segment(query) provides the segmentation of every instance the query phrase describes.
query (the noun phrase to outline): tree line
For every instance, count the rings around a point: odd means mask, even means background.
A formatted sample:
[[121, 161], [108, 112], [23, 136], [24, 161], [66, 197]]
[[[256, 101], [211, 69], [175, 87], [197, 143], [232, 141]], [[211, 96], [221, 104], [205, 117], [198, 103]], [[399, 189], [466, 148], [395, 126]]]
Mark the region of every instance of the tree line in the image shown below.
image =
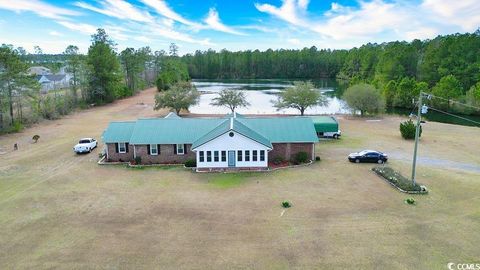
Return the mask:
[[[432, 91], [442, 98], [451, 99], [456, 99], [474, 106], [480, 105], [479, 93], [480, 89], [480, 29], [473, 33], [456, 34], [440, 36], [430, 40], [415, 40], [411, 42], [400, 41], [377, 44], [370, 43], [350, 50], [330, 50], [326, 49], [318, 50], [315, 46], [298, 50], [281, 50], [249, 51], [232, 52], [225, 50], [218, 52], [212, 50], [200, 51], [182, 56], [182, 61], [187, 64], [191, 78], [212, 79], [264, 78], [304, 79], [334, 78], [347, 81], [351, 85], [362, 83], [372, 84], [381, 91], [387, 106], [409, 108], [413, 106], [412, 98], [418, 97], [419, 91]], [[441, 105], [450, 110], [456, 110], [463, 113], [475, 113], [475, 110], [456, 108], [447, 102]]]
[[[74, 45], [69, 45], [62, 54], [49, 55], [43, 53], [40, 47], [35, 46], [35, 52], [29, 55], [24, 48], [5, 44], [0, 45], [0, 133], [18, 131], [25, 125], [36, 122], [41, 119], [54, 119], [69, 113], [77, 108], [84, 108], [94, 105], [99, 105], [112, 102], [117, 99], [133, 95], [139, 91], [155, 84], [162, 65], [171, 57], [163, 50], [154, 52], [148, 47], [136, 49], [129, 48], [117, 53], [116, 44], [103, 29], [99, 29], [91, 38], [91, 44], [86, 55], [80, 53], [78, 47]], [[29, 67], [41, 65], [51, 69], [54, 73], [64, 66], [71, 78], [69, 89], [55, 90], [43, 93], [35, 75], [29, 75], [27, 71]]]

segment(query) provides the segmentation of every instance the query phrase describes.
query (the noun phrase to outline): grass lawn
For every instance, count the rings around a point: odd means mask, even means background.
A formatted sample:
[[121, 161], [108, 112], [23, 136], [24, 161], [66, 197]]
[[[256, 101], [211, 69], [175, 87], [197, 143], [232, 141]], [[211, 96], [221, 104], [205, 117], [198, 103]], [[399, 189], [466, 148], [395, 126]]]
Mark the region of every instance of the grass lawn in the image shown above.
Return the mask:
[[[154, 90], [148, 90], [134, 97], [107, 106], [80, 112], [56, 121], [47, 121], [24, 132], [0, 137], [0, 147], [7, 153], [16, 141], [21, 149], [0, 156], [0, 269], [288, 269], [295, 268], [316, 269], [445, 269], [448, 262], [480, 262], [480, 173], [476, 170], [480, 163], [480, 129], [435, 123], [426, 123], [419, 151], [418, 181], [429, 187], [429, 195], [409, 195], [398, 192], [370, 170], [374, 165], [348, 163], [345, 157], [348, 153], [368, 148], [384, 151], [390, 156], [389, 165], [405, 175], [409, 176], [413, 142], [401, 140], [398, 128], [401, 118], [386, 117], [377, 122], [340, 117], [343, 139], [320, 142], [315, 149], [323, 160], [310, 166], [265, 173], [193, 173], [180, 167], [132, 169], [124, 166], [100, 166], [96, 164], [98, 151], [87, 155], [73, 155], [72, 148], [77, 138], [91, 136], [99, 137], [109, 121], [156, 116], [162, 113], [152, 111]], [[403, 202], [408, 197], [414, 197], [417, 203], [414, 207]], [[36, 145], [28, 141], [35, 134], [42, 136]], [[294, 206], [285, 210], [280, 203], [286, 199]]]

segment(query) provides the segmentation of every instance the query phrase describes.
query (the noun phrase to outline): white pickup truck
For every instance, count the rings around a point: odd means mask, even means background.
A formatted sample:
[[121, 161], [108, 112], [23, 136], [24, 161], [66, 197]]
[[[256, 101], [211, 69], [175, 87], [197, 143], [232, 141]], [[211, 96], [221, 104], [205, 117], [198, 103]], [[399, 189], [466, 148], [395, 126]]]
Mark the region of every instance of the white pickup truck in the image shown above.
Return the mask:
[[90, 152], [95, 148], [97, 147], [97, 142], [95, 139], [91, 138], [82, 138], [77, 145], [75, 145], [73, 149], [76, 154], [77, 152], [77, 154]]

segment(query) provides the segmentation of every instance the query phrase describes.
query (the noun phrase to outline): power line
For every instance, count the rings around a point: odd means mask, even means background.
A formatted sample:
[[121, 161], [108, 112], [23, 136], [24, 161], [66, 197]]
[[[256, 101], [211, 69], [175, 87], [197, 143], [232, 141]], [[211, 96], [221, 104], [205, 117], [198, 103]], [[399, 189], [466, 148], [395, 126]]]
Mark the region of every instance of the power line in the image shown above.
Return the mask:
[[429, 106], [428, 109], [431, 109], [438, 112], [446, 114], [451, 116], [456, 117], [460, 119], [474, 123], [480, 126], [480, 122], [475, 121], [467, 118], [463, 117], [450, 113], [434, 108]]
[[436, 96], [432, 94], [427, 93], [425, 93], [429, 96], [440, 99], [444, 100], [448, 102], [456, 103], [464, 106], [476, 109], [480, 111], [480, 107], [478, 107], [470, 105], [460, 102], [454, 100], [450, 100], [442, 97]]

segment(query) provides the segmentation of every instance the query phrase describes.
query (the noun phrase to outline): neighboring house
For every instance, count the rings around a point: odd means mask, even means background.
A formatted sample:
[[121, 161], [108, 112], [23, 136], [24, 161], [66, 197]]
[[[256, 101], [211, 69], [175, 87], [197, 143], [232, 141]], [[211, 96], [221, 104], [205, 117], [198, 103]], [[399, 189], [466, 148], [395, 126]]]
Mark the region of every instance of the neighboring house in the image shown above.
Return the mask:
[[31, 75], [47, 75], [52, 74], [50, 69], [47, 68], [42, 66], [36, 66], [28, 68], [27, 73]]
[[51, 90], [61, 89], [64, 88], [69, 87], [69, 81], [66, 75], [64, 74], [57, 74], [55, 75], [38, 75], [37, 78], [38, 83], [41, 85], [41, 90], [44, 94], [45, 93]]
[[58, 75], [65, 75], [66, 77], [66, 81], [68, 82], [72, 82], [73, 78], [73, 77], [72, 73], [68, 72], [68, 67], [66, 66], [62, 66], [59, 70]]
[[313, 161], [315, 154], [315, 144], [318, 140], [311, 118], [307, 117], [244, 117], [237, 114], [228, 115], [224, 118], [183, 118], [169, 114], [168, 118], [146, 119], [124, 122], [111, 122], [103, 134], [103, 140], [106, 145], [107, 162], [129, 162], [140, 156], [142, 164], [171, 164], [182, 163], [192, 159], [196, 160], [198, 170], [233, 168], [263, 169], [268, 167], [268, 162], [276, 159], [291, 160], [298, 152], [306, 152]]

